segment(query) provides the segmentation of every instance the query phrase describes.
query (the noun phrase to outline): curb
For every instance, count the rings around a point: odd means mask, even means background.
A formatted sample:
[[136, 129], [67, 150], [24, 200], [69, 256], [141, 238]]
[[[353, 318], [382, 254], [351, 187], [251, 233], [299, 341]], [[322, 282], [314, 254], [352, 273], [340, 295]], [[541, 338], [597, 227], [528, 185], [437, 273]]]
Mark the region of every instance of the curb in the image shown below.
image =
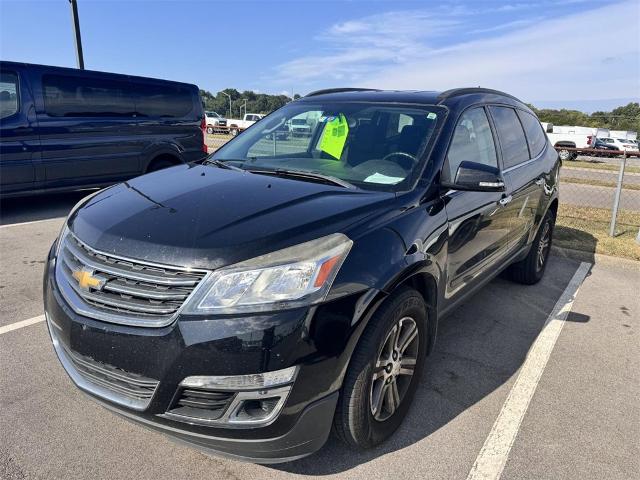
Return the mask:
[[552, 253], [560, 257], [597, 264], [632, 270], [640, 270], [640, 261], [624, 258], [611, 256], [602, 254], [565, 248], [556, 246], [552, 246]]

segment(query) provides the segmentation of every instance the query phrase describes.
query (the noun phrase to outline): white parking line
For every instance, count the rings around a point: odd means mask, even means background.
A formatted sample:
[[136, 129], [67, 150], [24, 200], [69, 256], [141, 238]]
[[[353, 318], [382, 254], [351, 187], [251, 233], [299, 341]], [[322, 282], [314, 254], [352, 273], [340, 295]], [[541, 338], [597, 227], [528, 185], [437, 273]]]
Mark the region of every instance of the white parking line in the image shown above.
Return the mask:
[[31, 221], [23, 222], [8, 224], [0, 225], [0, 229], [11, 227], [21, 226], [34, 224], [56, 220], [62, 220], [66, 217], [55, 217], [53, 218], [46, 219]]
[[35, 317], [4, 326], [0, 327], [0, 335], [25, 327], [41, 322], [45, 320], [44, 314], [39, 316]]
[[509, 454], [529, 405], [545, 367], [570, 311], [579, 288], [592, 265], [583, 261], [554, 307], [543, 328], [530, 349], [518, 376], [475, 462], [468, 475], [467, 480], [498, 480], [501, 476]]

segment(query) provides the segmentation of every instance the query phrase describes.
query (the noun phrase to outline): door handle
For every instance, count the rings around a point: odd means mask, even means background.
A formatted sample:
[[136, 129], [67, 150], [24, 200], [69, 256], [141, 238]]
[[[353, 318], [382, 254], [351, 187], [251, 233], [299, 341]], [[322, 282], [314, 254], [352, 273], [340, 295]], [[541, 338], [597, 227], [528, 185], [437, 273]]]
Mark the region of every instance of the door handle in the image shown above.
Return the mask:
[[513, 198], [512, 195], [510, 195], [500, 199], [498, 202], [501, 206], [505, 206], [511, 202]]

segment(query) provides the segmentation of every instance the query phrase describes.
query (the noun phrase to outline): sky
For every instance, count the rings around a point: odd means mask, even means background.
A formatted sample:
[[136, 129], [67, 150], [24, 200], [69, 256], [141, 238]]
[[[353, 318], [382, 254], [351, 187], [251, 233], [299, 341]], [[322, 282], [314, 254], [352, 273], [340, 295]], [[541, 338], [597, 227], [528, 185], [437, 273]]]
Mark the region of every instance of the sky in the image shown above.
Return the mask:
[[[503, 90], [537, 106], [551, 108], [576, 108], [584, 111], [605, 110], [640, 99], [640, 0], [513, 0], [361, 1], [315, 0], [279, 1], [78, 0], [85, 65], [89, 69], [187, 81], [214, 93], [228, 87], [267, 93], [303, 94], [316, 89], [344, 86], [359, 86], [388, 89], [442, 90], [466, 86], [481, 86]], [[69, 1], [0, 0], [0, 59], [73, 67], [76, 63]]]

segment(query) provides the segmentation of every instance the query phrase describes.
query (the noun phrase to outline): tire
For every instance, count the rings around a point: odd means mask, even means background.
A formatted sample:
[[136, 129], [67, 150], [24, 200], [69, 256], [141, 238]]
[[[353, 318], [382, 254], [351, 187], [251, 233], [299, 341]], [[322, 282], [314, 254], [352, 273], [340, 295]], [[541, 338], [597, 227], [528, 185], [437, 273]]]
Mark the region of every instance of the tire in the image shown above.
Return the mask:
[[[414, 289], [404, 287], [391, 295], [373, 315], [353, 353], [343, 384], [334, 419], [334, 430], [338, 438], [350, 446], [360, 449], [368, 449], [388, 439], [401, 424], [410, 406], [422, 372], [427, 349], [427, 312], [423, 297]], [[408, 339], [403, 354], [391, 353], [397, 326], [400, 326], [400, 339]], [[398, 403], [392, 409], [391, 397]], [[378, 378], [374, 380], [374, 370]]]
[[231, 128], [230, 130], [230, 134], [235, 137], [236, 136], [239, 134], [239, 130], [236, 128]]
[[540, 281], [543, 276], [547, 265], [552, 242], [555, 219], [553, 212], [548, 211], [540, 225], [527, 257], [521, 261], [510, 266], [509, 271], [511, 279], [516, 282], [527, 285], [532, 285]]
[[208, 127], [207, 126], [206, 131], [208, 134], [213, 134], [215, 132], [213, 127]]
[[167, 168], [168, 168], [175, 165], [175, 163], [169, 160], [156, 160], [151, 162], [147, 169], [146, 173], [154, 172], [160, 170]]
[[559, 157], [561, 161], [567, 161], [571, 160], [572, 154], [572, 152], [568, 150], [563, 149], [558, 152]]

